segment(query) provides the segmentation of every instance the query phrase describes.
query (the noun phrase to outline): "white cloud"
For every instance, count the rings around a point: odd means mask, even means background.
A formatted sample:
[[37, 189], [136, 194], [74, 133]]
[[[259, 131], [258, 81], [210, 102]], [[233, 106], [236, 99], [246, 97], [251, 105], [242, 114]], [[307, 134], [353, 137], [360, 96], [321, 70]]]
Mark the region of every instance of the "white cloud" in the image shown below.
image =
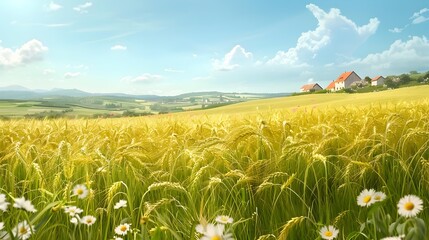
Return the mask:
[[389, 32], [396, 33], [400, 33], [405, 29], [403, 28], [398, 28], [396, 27], [392, 29], [389, 29]]
[[370, 69], [385, 72], [391, 74], [411, 71], [411, 69], [416, 70], [427, 70], [427, 64], [429, 61], [429, 42], [425, 36], [421, 37], [413, 36], [407, 41], [397, 40], [392, 44], [390, 45], [389, 49], [379, 53], [370, 54], [364, 58], [355, 60], [348, 63], [345, 65], [359, 67], [362, 69]]
[[44, 69], [43, 71], [43, 75], [50, 75], [55, 73], [55, 70], [53, 69]]
[[121, 50], [124, 51], [122, 50], [127, 50], [127, 47], [122, 45], [115, 45], [111, 47], [111, 50], [116, 51]]
[[413, 24], [419, 24], [425, 22], [429, 20], [429, 16], [424, 16], [422, 15], [428, 12], [429, 12], [429, 10], [428, 8], [424, 8], [419, 11], [414, 13], [412, 17], [409, 18], [411, 19]]
[[73, 8], [73, 10], [74, 10], [80, 13], [87, 13], [88, 11], [87, 9], [91, 7], [94, 4], [91, 2], [86, 2], [86, 3], [79, 5]]
[[33, 39], [24, 44], [20, 47], [15, 50], [10, 48], [6, 48], [0, 47], [0, 66], [11, 67], [26, 63], [29, 63], [43, 59], [43, 55], [49, 49], [40, 42], [39, 40]]
[[68, 79], [77, 77], [81, 75], [81, 73], [79, 72], [67, 72], [64, 74], [64, 78]]
[[62, 6], [58, 4], [51, 1], [49, 5], [48, 6], [48, 11], [57, 11], [61, 9], [62, 8], [63, 8]]
[[314, 78], [310, 78], [306, 81], [309, 83], [313, 83], [314, 82]]
[[160, 75], [145, 73], [141, 75], [136, 77], [131, 76], [127, 76], [122, 78], [121, 81], [127, 83], [150, 83], [158, 81], [163, 79], [164, 78]]
[[231, 51], [226, 54], [222, 60], [217, 59], [213, 60], [213, 66], [215, 70], [224, 71], [229, 71], [234, 69], [238, 67], [248, 61], [252, 59], [252, 53], [250, 52], [246, 52], [246, 50], [242, 47], [239, 45], [235, 45], [231, 50]]
[[364, 42], [369, 37], [375, 33], [380, 23], [377, 18], [371, 18], [367, 25], [359, 26], [351, 20], [341, 14], [340, 10], [335, 8], [330, 9], [328, 13], [312, 3], [306, 6], [306, 7], [314, 16], [318, 21], [318, 25], [316, 29], [302, 33], [297, 42], [296, 46], [288, 49], [287, 51], [278, 51], [275, 57], [268, 61], [269, 64], [284, 64], [301, 66], [305, 66], [308, 62], [322, 60], [330, 58], [335, 55], [340, 56], [346, 56], [351, 55], [356, 48]]

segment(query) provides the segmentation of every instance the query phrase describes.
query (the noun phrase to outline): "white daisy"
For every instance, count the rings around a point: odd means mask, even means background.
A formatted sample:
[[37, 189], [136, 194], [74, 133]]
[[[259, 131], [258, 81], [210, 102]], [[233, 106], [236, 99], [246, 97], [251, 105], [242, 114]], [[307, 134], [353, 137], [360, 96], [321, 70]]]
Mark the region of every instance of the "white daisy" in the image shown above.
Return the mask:
[[78, 208], [75, 206], [65, 206], [64, 208], [64, 212], [68, 214], [72, 217], [74, 217], [74, 216], [79, 214], [83, 212], [83, 210], [79, 208]]
[[206, 227], [201, 224], [198, 224], [196, 227], [196, 231], [201, 234], [204, 234], [206, 231]]
[[4, 211], [3, 212], [7, 211], [8, 206], [10, 203], [6, 201], [6, 197], [5, 194], [0, 194], [0, 210]]
[[398, 236], [394, 236], [396, 237], [387, 237], [380, 239], [383, 240], [402, 240], [402, 237]]
[[375, 192], [374, 195], [374, 199], [376, 202], [380, 202], [384, 200], [385, 200], [386, 196], [386, 194], [382, 192]]
[[70, 219], [70, 222], [75, 225], [78, 225], [79, 222], [77, 218], [75, 217], [74, 217]]
[[357, 203], [358, 205], [363, 207], [367, 207], [373, 204], [375, 201], [374, 194], [375, 196], [375, 190], [373, 189], [364, 189], [357, 198]]
[[215, 220], [216, 220], [216, 222], [223, 224], [233, 223], [233, 218], [230, 217], [225, 215], [219, 215], [221, 216], [217, 216]]
[[224, 233], [225, 225], [221, 224], [214, 225], [212, 224], [208, 224], [206, 227], [204, 234], [203, 232], [204, 236], [199, 240], [233, 240], [232, 235], [231, 233]]
[[400, 200], [398, 204], [397, 203], [398, 211], [399, 215], [406, 217], [413, 217], [417, 215], [423, 208], [423, 201], [418, 197], [414, 195], [407, 195], [400, 199]]
[[128, 232], [129, 230], [130, 232], [130, 228], [131, 224], [130, 224], [125, 223], [120, 225], [115, 228], [115, 232], [118, 236], [119, 235], [125, 236]]
[[82, 184], [79, 184], [75, 186], [72, 191], [73, 192], [73, 196], [78, 196], [78, 198], [82, 199], [86, 198], [89, 192], [86, 186]]
[[16, 238], [24, 240], [29, 239], [31, 235], [35, 230], [34, 231], [34, 226], [30, 226], [25, 219], [23, 222], [18, 223], [18, 225], [14, 228], [12, 229], [12, 233]]
[[320, 232], [319, 232], [322, 238], [325, 239], [330, 240], [336, 238], [339, 232], [340, 231], [333, 226], [331, 225], [327, 226], [325, 226], [321, 228]]
[[114, 209], [118, 209], [124, 207], [128, 206], [127, 205], [127, 201], [125, 200], [121, 200], [115, 204]]
[[26, 200], [25, 197], [20, 197], [22, 198], [16, 198], [15, 200], [15, 204], [14, 202], [13, 207], [20, 209], [23, 209], [29, 212], [38, 212], [32, 204], [30, 200]]
[[82, 217], [81, 222], [82, 223], [88, 225], [86, 226], [90, 226], [94, 224], [96, 220], [97, 219], [93, 216], [89, 215]]

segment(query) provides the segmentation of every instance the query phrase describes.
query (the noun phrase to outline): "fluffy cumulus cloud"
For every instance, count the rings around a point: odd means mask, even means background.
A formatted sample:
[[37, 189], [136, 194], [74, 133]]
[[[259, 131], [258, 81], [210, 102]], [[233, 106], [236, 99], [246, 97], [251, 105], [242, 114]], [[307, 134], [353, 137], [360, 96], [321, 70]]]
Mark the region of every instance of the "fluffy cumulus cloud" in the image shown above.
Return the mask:
[[58, 4], [51, 1], [49, 5], [48, 6], [48, 11], [57, 11], [61, 9], [62, 8], [63, 8], [62, 6]]
[[406, 27], [402, 28], [394, 27], [396, 28], [390, 29], [389, 28], [389, 32], [396, 33], [401, 33], [405, 28]]
[[325, 61], [333, 56], [342, 57], [348, 57], [364, 42], [372, 35], [376, 32], [380, 22], [377, 18], [371, 18], [366, 25], [359, 26], [351, 20], [341, 14], [339, 9], [333, 8], [326, 12], [314, 4], [310, 4], [305, 7], [314, 15], [318, 22], [318, 25], [316, 29], [302, 33], [297, 42], [296, 46], [291, 48], [286, 51], [281, 51], [277, 52], [276, 56], [268, 61], [269, 64], [283, 64], [303, 66], [315, 61]]
[[14, 50], [10, 48], [4, 48], [0, 45], [0, 67], [13, 67], [24, 64], [29, 63], [43, 59], [44, 54], [48, 49], [41, 41], [34, 39], [24, 44], [20, 47]]
[[86, 2], [86, 3], [79, 5], [73, 8], [73, 10], [74, 10], [80, 13], [87, 13], [89, 8], [93, 6], [93, 3], [91, 2]]
[[141, 75], [136, 77], [131, 76], [127, 76], [122, 78], [121, 81], [127, 83], [151, 83], [156, 82], [163, 79], [164, 78], [160, 75], [147, 73], [145, 73]]
[[425, 36], [421, 37], [415, 36], [406, 41], [397, 40], [390, 45], [389, 49], [379, 53], [368, 54], [365, 58], [355, 60], [345, 64], [349, 66], [354, 66], [361, 69], [368, 69], [374, 72], [378, 71], [387, 74], [393, 74], [405, 72], [412, 70], [427, 70], [427, 64], [429, 61], [429, 42]]
[[111, 47], [111, 50], [116, 51], [122, 51], [127, 50], [127, 47], [122, 45], [115, 45]]
[[220, 59], [214, 59], [213, 62], [213, 66], [215, 70], [224, 71], [229, 71], [239, 67], [241, 65], [248, 63], [252, 60], [252, 56], [253, 56], [251, 52], [247, 52], [244, 48], [239, 45], [236, 45], [225, 55], [223, 59], [219, 60]]
[[67, 72], [64, 74], [64, 78], [68, 79], [75, 78], [81, 75], [81, 73], [79, 72]]
[[414, 13], [412, 17], [409, 18], [411, 19], [413, 24], [419, 24], [425, 22], [429, 20], [429, 10], [428, 8], [424, 8], [420, 10], [419, 11]]

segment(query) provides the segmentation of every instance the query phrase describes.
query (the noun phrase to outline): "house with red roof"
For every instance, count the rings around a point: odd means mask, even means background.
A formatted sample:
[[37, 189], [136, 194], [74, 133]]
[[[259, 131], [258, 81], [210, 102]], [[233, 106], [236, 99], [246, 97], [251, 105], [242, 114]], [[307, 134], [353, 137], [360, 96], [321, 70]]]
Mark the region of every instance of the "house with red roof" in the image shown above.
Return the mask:
[[323, 89], [319, 84], [315, 83], [313, 84], [308, 84], [304, 85], [300, 88], [300, 92], [311, 92], [321, 90]]
[[371, 82], [371, 86], [380, 86], [384, 85], [384, 83], [386, 79], [382, 76], [376, 76], [378, 77], [372, 78]]
[[335, 81], [332, 81], [325, 89], [329, 91], [334, 91], [335, 89]]
[[[331, 91], [338, 91], [342, 89], [349, 88], [351, 87], [352, 83], [356, 82], [357, 81], [361, 81], [361, 78], [353, 71], [349, 72], [345, 72], [340, 75], [334, 82], [334, 86], [332, 90], [331, 88]], [[327, 87], [332, 87], [331, 85], [332, 83]]]

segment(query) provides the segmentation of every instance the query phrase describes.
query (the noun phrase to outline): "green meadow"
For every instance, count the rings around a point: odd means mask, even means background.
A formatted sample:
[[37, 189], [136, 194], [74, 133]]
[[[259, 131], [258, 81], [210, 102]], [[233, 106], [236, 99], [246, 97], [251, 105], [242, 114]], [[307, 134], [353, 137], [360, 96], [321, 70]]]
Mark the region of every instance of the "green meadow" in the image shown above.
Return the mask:
[[[203, 235], [196, 230], [198, 224], [214, 223], [217, 216], [226, 215], [234, 219], [224, 227], [236, 239], [322, 239], [320, 232], [323, 226], [333, 225], [338, 231], [337, 239], [380, 239], [404, 234], [405, 239], [428, 239], [425, 225], [429, 223], [429, 178], [429, 85], [388, 91], [357, 94], [315, 94], [253, 101], [202, 111], [132, 118], [79, 120], [75, 119], [40, 120], [18, 119], [0, 121], [0, 194], [4, 194], [4, 202], [8, 202], [7, 211], [0, 211], [0, 221], [4, 223], [3, 235], [17, 235], [15, 226], [25, 220], [33, 226], [26, 231], [32, 239], [111, 239], [118, 236], [114, 229], [126, 223], [131, 224], [122, 239], [202, 239]], [[400, 199], [409, 194], [419, 197], [423, 202], [423, 209], [410, 217], [401, 216], [397, 206]], [[359, 206], [357, 198], [364, 189], [373, 189], [387, 195], [383, 201], [375, 202], [366, 199], [367, 206]], [[36, 212], [13, 206], [20, 197], [30, 200]], [[82, 212], [73, 216], [68, 212], [70, 206], [77, 206]], [[125, 207], [114, 207], [121, 200], [128, 201]], [[211, 240], [230, 239], [226, 236], [213, 236]], [[417, 205], [407, 208], [418, 210]]]

